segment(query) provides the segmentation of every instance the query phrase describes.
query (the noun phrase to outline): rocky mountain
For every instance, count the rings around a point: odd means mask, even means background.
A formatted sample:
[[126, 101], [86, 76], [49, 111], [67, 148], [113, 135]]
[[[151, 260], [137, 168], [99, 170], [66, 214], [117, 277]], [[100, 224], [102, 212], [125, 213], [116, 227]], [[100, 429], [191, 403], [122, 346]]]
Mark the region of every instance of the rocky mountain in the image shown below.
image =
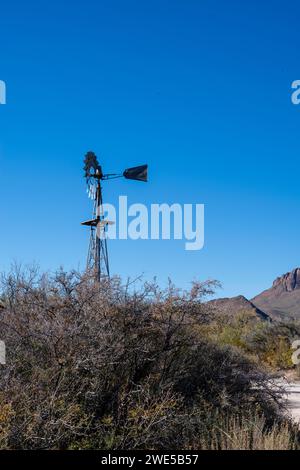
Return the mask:
[[248, 311], [261, 320], [269, 320], [271, 319], [278, 320], [290, 318], [296, 318], [300, 319], [300, 267], [295, 269], [275, 279], [272, 286], [268, 289], [259, 294], [250, 300], [241, 295], [233, 298], [222, 298], [210, 301], [209, 303], [212, 307], [216, 307], [219, 311], [233, 315], [243, 311]]
[[263, 311], [256, 306], [250, 301], [243, 296], [241, 295], [235, 297], [229, 298], [222, 298], [213, 300], [208, 302], [210, 306], [217, 309], [218, 311], [227, 315], [235, 315], [242, 312], [247, 312], [253, 315], [253, 317], [257, 318], [261, 320], [269, 320], [269, 316]]
[[300, 268], [296, 268], [290, 272], [278, 277], [273, 283], [272, 287], [264, 291], [252, 299], [251, 302], [259, 309], [260, 309], [266, 313], [271, 317], [275, 319], [280, 319], [290, 317], [300, 318]]

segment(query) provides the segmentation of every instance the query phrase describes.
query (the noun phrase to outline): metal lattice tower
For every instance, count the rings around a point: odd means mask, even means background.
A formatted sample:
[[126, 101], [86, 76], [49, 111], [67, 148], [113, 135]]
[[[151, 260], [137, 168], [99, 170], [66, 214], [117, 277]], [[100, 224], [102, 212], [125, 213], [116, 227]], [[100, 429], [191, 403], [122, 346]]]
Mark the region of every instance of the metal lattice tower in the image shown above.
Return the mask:
[[87, 152], [85, 159], [85, 176], [87, 183], [87, 190], [90, 198], [94, 201], [93, 212], [93, 218], [81, 224], [90, 227], [90, 238], [87, 262], [87, 270], [93, 273], [96, 281], [100, 282], [103, 278], [109, 278], [110, 274], [106, 232], [107, 226], [114, 223], [105, 219], [103, 208], [102, 191], [101, 181], [106, 180], [123, 177], [130, 179], [147, 182], [148, 166], [144, 165], [127, 169], [121, 174], [103, 174], [102, 169], [98, 162], [96, 155], [92, 152]]
[[91, 227], [88, 256], [87, 261], [87, 267], [90, 272], [95, 272], [95, 276], [98, 281], [104, 277], [109, 277], [109, 265], [106, 232], [106, 225], [111, 222], [104, 220], [102, 197], [102, 190], [100, 180], [98, 178], [96, 190], [93, 213], [93, 219], [82, 224], [87, 225]]

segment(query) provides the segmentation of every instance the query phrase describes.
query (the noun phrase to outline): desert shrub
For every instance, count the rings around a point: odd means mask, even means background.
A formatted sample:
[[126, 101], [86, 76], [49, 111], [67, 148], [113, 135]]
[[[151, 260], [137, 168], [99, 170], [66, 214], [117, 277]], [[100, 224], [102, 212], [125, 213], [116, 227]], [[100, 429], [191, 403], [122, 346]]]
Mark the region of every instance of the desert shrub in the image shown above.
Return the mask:
[[235, 346], [249, 353], [248, 343], [247, 339], [250, 332], [260, 328], [262, 324], [261, 320], [254, 316], [253, 313], [246, 310], [241, 310], [237, 312], [231, 312], [231, 315], [224, 316], [222, 312], [216, 312], [216, 316], [212, 325], [210, 337], [215, 340], [219, 344]]
[[274, 368], [286, 370], [294, 367], [292, 360], [293, 349], [291, 347], [293, 340], [298, 339], [300, 335], [300, 326], [297, 322], [291, 321], [285, 322], [265, 323], [261, 324], [246, 336], [245, 341], [248, 351], [255, 353], [259, 358], [262, 361]]
[[11, 429], [11, 425], [14, 415], [11, 404], [1, 393], [0, 398], [0, 448], [3, 449], [7, 449], [8, 447], [8, 439], [10, 435]]
[[234, 314], [234, 312], [229, 316], [217, 315], [206, 329], [204, 334], [219, 345], [228, 345], [233, 346], [239, 349], [250, 358], [258, 363], [262, 363], [274, 370], [286, 370], [295, 368], [292, 359], [293, 350], [291, 346], [293, 341], [300, 338], [300, 326], [299, 322], [292, 320], [277, 322], [273, 322], [263, 321], [258, 318], [254, 318], [252, 313], [248, 311], [241, 311]]
[[[118, 277], [96, 285], [88, 274], [58, 272], [54, 276], [42, 275], [34, 268], [25, 273], [19, 270], [2, 277], [2, 296], [5, 307], [0, 313], [1, 334], [7, 345], [7, 365], [1, 369], [0, 384], [1, 399], [0, 404], [0, 445], [5, 448], [24, 449], [75, 449], [79, 448], [124, 449], [142, 448], [155, 449], [178, 449], [218, 445], [210, 440], [218, 422], [236, 423], [229, 420], [248, 413], [259, 417], [263, 434], [267, 438], [278, 421], [286, 422], [282, 414], [281, 390], [274, 380], [237, 349], [211, 341], [203, 332], [214, 319], [213, 314], [203, 301], [214, 288], [213, 282], [195, 283], [190, 292], [180, 292], [171, 284], [163, 291], [154, 283], [147, 283], [137, 291], [128, 283], [124, 287]], [[288, 423], [280, 425], [289, 430], [291, 440], [294, 432]], [[4, 412], [2, 441], [1, 434], [1, 405]]]

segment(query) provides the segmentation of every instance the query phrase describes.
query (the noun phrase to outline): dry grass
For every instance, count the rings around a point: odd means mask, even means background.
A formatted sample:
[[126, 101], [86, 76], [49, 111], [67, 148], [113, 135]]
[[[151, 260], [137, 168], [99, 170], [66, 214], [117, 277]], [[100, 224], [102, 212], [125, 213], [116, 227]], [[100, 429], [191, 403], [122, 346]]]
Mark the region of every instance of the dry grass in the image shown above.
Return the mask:
[[266, 420], [262, 417], [258, 415], [251, 418], [231, 416], [227, 419], [220, 418], [220, 423], [211, 429], [209, 437], [201, 440], [200, 445], [194, 444], [199, 448], [203, 450], [297, 450], [297, 445], [296, 438], [291, 431], [291, 427], [288, 423], [279, 424], [275, 424], [269, 429], [266, 428]]

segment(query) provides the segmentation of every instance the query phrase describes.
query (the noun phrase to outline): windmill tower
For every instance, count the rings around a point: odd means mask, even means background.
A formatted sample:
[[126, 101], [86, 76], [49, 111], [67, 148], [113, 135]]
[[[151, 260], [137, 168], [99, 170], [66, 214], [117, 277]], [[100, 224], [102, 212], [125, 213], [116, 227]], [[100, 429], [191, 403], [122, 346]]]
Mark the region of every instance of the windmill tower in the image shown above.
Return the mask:
[[114, 223], [105, 219], [105, 215], [103, 209], [102, 188], [101, 181], [123, 177], [129, 179], [147, 182], [148, 170], [148, 165], [144, 165], [127, 169], [121, 174], [103, 174], [102, 169], [98, 162], [96, 155], [91, 151], [86, 154], [84, 162], [85, 177], [87, 184], [87, 191], [89, 196], [93, 201], [93, 214], [92, 219], [81, 223], [82, 225], [90, 227], [90, 237], [87, 261], [87, 271], [94, 273], [95, 281], [100, 282], [101, 280], [110, 276], [109, 263], [106, 232], [107, 226]]

